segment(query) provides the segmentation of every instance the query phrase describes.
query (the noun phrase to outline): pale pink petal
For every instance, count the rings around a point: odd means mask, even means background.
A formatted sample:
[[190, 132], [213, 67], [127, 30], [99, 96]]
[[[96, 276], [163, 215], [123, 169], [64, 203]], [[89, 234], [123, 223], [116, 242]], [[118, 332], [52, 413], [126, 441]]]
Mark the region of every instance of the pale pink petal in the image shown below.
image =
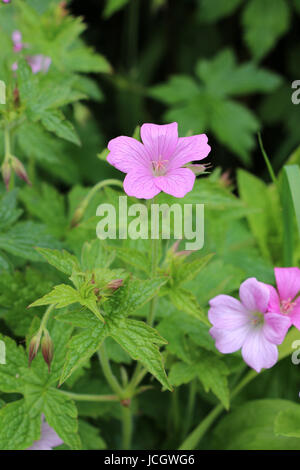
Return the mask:
[[171, 158], [169, 168], [179, 168], [190, 162], [194, 161], [198, 161], [206, 158], [212, 148], [207, 144], [208, 139], [205, 134], [201, 134], [188, 137], [179, 138], [175, 151]]
[[132, 170], [136, 170], [141, 167], [150, 168], [151, 166], [150, 158], [145, 148], [140, 142], [133, 138], [125, 136], [120, 136], [109, 141], [108, 146], [110, 152], [107, 158], [108, 162], [122, 172], [127, 173]]
[[175, 149], [177, 145], [178, 139], [178, 125], [175, 121], [174, 123], [164, 125], [146, 124], [141, 125], [141, 137], [144, 144], [151, 156], [151, 160], [155, 161], [159, 159], [164, 159], [169, 160]]
[[45, 444], [50, 446], [52, 447], [56, 447], [62, 444], [64, 444], [63, 443], [62, 439], [61, 439], [53, 428], [52, 429], [46, 421], [42, 425], [42, 440]]
[[258, 281], [254, 278], [249, 278], [241, 284], [240, 288], [239, 293], [240, 298], [244, 306], [249, 310], [253, 312], [266, 312], [269, 302], [270, 294], [268, 286]]
[[266, 339], [271, 342], [275, 344], [280, 344], [282, 343], [291, 324], [291, 318], [287, 315], [285, 316], [281, 314], [275, 313], [266, 313], [264, 316], [265, 322], [263, 326], [263, 333]]
[[251, 328], [252, 327], [247, 324], [233, 330], [224, 330], [216, 327], [212, 327], [209, 331], [210, 335], [215, 339], [215, 345], [218, 350], [222, 353], [226, 354], [227, 353], [232, 353], [240, 349], [245, 341], [248, 335]]
[[290, 315], [289, 316], [293, 325], [298, 329], [300, 330], [300, 298], [299, 298], [295, 301], [295, 305]]
[[194, 183], [196, 178], [194, 174], [190, 169], [186, 168], [179, 168], [168, 171], [166, 175], [162, 176], [155, 176], [155, 184], [158, 188], [166, 193], [178, 198], [184, 197], [187, 193], [193, 189]]
[[289, 268], [276, 268], [274, 269], [279, 295], [281, 300], [290, 300], [294, 299], [297, 294], [299, 293], [300, 289], [300, 269], [296, 267]]
[[135, 197], [139, 199], [150, 199], [159, 193], [160, 193], [160, 189], [156, 186], [154, 182], [155, 178], [151, 173], [142, 168], [138, 170], [134, 170], [128, 173], [125, 178], [123, 183], [124, 189], [127, 195]]
[[263, 333], [263, 329], [260, 327], [255, 327], [252, 331], [247, 337], [243, 345], [242, 350], [242, 356], [244, 360], [250, 367], [254, 369], [258, 372], [260, 372], [262, 368], [270, 368], [277, 362], [278, 356], [278, 352], [277, 347], [266, 339]]
[[229, 330], [237, 328], [244, 325], [249, 322], [252, 316], [238, 300], [230, 296], [226, 295], [219, 295], [209, 301], [209, 303], [211, 308], [209, 309], [208, 316], [210, 322], [216, 327], [222, 329]]
[[279, 296], [277, 291], [273, 286], [269, 285], [266, 286], [269, 288], [270, 296], [268, 306], [268, 312], [278, 313], [282, 313], [280, 311], [280, 301]]

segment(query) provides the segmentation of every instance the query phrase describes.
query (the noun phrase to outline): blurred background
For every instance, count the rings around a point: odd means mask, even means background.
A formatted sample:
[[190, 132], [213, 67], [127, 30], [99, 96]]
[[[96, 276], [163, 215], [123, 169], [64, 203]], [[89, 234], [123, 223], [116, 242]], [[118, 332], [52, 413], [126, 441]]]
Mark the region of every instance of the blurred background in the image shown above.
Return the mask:
[[291, 83], [300, 77], [300, 45], [298, 39], [300, 20], [300, 0], [91, 0], [87, 1], [75, 0], [68, 5], [74, 15], [83, 15], [88, 26], [85, 36], [86, 40], [108, 59], [114, 72], [97, 78], [103, 93], [102, 99], [92, 107], [103, 142], [119, 134], [131, 135], [136, 125], [145, 122], [161, 123], [176, 120], [183, 136], [189, 132], [207, 132], [212, 146], [211, 160], [214, 166], [221, 165], [224, 170], [243, 166], [268, 179], [257, 141], [257, 130], [261, 130], [264, 144], [276, 171], [280, 168], [300, 141], [300, 107], [291, 103]]

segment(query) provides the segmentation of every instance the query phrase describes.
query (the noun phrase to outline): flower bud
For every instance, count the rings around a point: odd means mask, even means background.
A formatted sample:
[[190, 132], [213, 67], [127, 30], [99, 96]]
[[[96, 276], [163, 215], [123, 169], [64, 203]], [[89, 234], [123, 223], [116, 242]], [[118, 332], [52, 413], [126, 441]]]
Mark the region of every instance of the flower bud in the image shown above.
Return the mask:
[[40, 335], [39, 333], [35, 335], [34, 335], [31, 340], [29, 346], [29, 352], [28, 356], [29, 362], [29, 367], [31, 364], [32, 360], [36, 357], [40, 344]]
[[24, 166], [21, 161], [17, 158], [13, 156], [12, 159], [12, 167], [17, 176], [23, 180], [28, 184], [31, 185], [31, 183], [28, 176]]
[[3, 180], [5, 184], [7, 191], [9, 190], [10, 181], [11, 177], [11, 166], [9, 161], [8, 160], [4, 160], [3, 165], [2, 163], [1, 169]]
[[44, 335], [42, 339], [42, 345], [41, 343], [42, 348], [42, 352], [44, 359], [48, 366], [48, 370], [50, 373], [50, 368], [54, 353], [54, 347], [53, 342], [49, 334], [48, 330], [45, 330]]
[[197, 176], [201, 174], [206, 173], [206, 170], [212, 165], [208, 164], [189, 164], [185, 166], [188, 168]]
[[123, 284], [123, 279], [116, 279], [109, 282], [106, 287], [110, 290], [114, 291], [120, 288]]
[[81, 220], [84, 213], [84, 209], [83, 208], [79, 206], [76, 210], [73, 217], [71, 221], [71, 226], [72, 228], [78, 225]]

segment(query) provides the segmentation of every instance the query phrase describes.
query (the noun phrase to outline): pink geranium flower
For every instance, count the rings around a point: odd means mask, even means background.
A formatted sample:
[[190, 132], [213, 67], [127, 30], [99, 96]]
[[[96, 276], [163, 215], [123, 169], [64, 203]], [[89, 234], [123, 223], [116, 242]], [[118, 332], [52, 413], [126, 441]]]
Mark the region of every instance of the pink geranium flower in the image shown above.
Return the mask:
[[213, 326], [210, 331], [211, 336], [216, 340], [216, 348], [222, 353], [232, 353], [241, 349], [243, 359], [247, 364], [258, 372], [263, 368], [270, 368], [277, 362], [278, 356], [277, 345], [282, 343], [290, 325], [288, 318], [277, 313], [267, 312], [270, 296], [270, 292], [268, 286], [258, 281], [254, 278], [250, 278], [241, 284], [239, 293], [240, 301], [228, 295], [220, 295], [210, 300], [209, 319]]
[[127, 194], [137, 198], [150, 199], [162, 191], [180, 199], [194, 187], [195, 173], [189, 168], [183, 167], [190, 162], [197, 160], [201, 160], [207, 156], [211, 149], [207, 143], [208, 137], [204, 134], [178, 138], [178, 126], [176, 122], [167, 125], [143, 124], [141, 128], [141, 135], [142, 143], [131, 137], [123, 136], [112, 139], [107, 146], [110, 152], [107, 158], [108, 162], [119, 170], [127, 174], [124, 181], [124, 189]]
[[[45, 56], [41, 54], [35, 55], [30, 55], [26, 57], [26, 60], [31, 69], [34, 74], [41, 72], [47, 73], [52, 62], [50, 57]], [[21, 52], [25, 48], [30, 47], [22, 41], [22, 35], [20, 31], [16, 30], [12, 33], [13, 49], [15, 53]], [[14, 62], [12, 65], [12, 70], [15, 71], [18, 69], [18, 63]]]
[[296, 297], [300, 294], [300, 269], [296, 267], [289, 268], [274, 268], [277, 287], [277, 291], [273, 286], [268, 286], [270, 290], [270, 297], [268, 309], [273, 312], [276, 312], [288, 318], [290, 326], [294, 324], [300, 331], [300, 297]]
[[63, 442], [62, 440], [53, 429], [48, 424], [45, 420], [44, 416], [42, 416], [42, 420], [41, 437], [38, 441], [34, 442], [32, 446], [27, 449], [28, 450], [53, 450], [53, 447], [56, 447], [64, 443]]

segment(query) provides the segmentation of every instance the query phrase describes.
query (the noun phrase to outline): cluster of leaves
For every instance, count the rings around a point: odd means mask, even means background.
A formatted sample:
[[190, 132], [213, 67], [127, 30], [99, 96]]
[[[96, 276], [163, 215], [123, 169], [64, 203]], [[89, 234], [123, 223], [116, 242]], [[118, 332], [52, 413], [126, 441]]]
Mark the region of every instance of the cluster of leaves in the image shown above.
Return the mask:
[[[286, 183], [284, 171], [276, 184], [267, 184], [244, 169], [237, 172], [238, 195], [219, 168], [206, 178], [196, 182], [193, 191], [176, 204], [205, 204], [205, 245], [199, 253], [184, 252], [184, 239], [180, 245], [165, 241], [160, 245], [158, 269], [151, 278], [151, 249], [149, 240], [95, 240], [97, 205], [111, 202], [116, 208], [121, 192], [110, 189], [94, 194], [78, 224], [71, 224], [78, 206], [90, 192], [81, 184], [95, 182], [110, 174], [104, 161], [106, 152], [96, 155], [104, 147], [98, 123], [84, 103], [87, 98], [101, 102], [103, 95], [94, 74], [111, 74], [112, 68], [104, 57], [87, 46], [81, 37], [86, 27], [81, 18], [74, 18], [55, 0], [15, 0], [0, 12], [0, 77], [6, 84], [6, 94], [0, 82], [0, 145], [4, 147], [4, 125], [9, 126], [14, 154], [27, 161], [33, 187], [24, 186], [5, 192], [3, 184], [0, 189], [0, 338], [6, 346], [6, 364], [0, 364], [0, 449], [26, 449], [40, 438], [42, 414], [64, 442], [62, 448], [85, 449], [120, 448], [119, 422], [125, 400], [134, 418], [134, 448], [176, 448], [216, 404], [227, 411], [201, 443], [201, 448], [236, 449], [299, 449], [298, 368], [286, 360], [259, 376], [235, 398], [233, 390], [246, 368], [238, 352], [227, 357], [218, 352], [210, 335], [207, 314], [209, 299], [218, 294], [236, 295], [240, 284], [248, 276], [273, 284], [273, 265], [300, 265], [300, 245], [295, 236], [297, 222], [291, 216], [288, 234], [282, 227], [282, 203], [278, 192]], [[119, 112], [125, 109], [128, 121], [128, 99], [135, 124], [144, 112], [142, 104], [146, 95], [167, 104], [165, 120], [177, 120], [183, 133], [209, 131], [247, 165], [259, 122], [257, 114], [250, 110], [246, 100], [251, 94], [271, 94], [263, 103], [261, 117], [264, 122], [273, 112], [272, 101], [284, 85], [279, 75], [258, 64], [270, 51], [289, 26], [291, 6], [286, 0], [278, 0], [278, 8], [271, 7], [271, 1], [250, 0], [245, 6], [242, 1], [199, 0], [191, 2], [205, 31], [216, 31], [219, 21], [240, 12], [246, 43], [252, 59], [240, 62], [232, 50], [213, 51], [212, 58], [192, 60], [193, 77], [184, 66], [163, 84], [148, 87], [163, 46], [159, 34], [143, 55], [142, 66], [128, 77], [113, 74], [111, 79], [119, 89]], [[54, 306], [46, 326], [55, 348], [50, 372], [39, 352], [28, 368], [28, 351], [31, 338], [36, 334], [47, 306]], [[103, 367], [103, 347], [114, 378], [129, 394], [106, 401], [79, 398], [113, 394]], [[48, 73], [33, 74], [26, 61], [26, 53], [50, 56], [52, 62]], [[107, 0], [104, 12], [105, 19], [134, 2], [124, 0]], [[12, 47], [11, 32], [21, 30], [26, 49], [17, 56]], [[161, 193], [156, 202], [174, 204], [174, 199]], [[289, 159], [290, 164], [300, 164], [300, 154], [298, 149]], [[153, 11], [155, 15], [166, 2], [154, 0]], [[290, 118], [286, 124], [292, 133], [298, 120]], [[155, 322], [150, 326], [149, 311], [155, 311]], [[10, 67], [17, 59], [19, 68], [14, 73]], [[138, 377], [140, 382], [133, 392], [131, 385]], [[291, 352], [289, 342], [281, 359]], [[299, 2], [295, 0], [292, 8], [299, 12]], [[128, 206], [137, 202], [128, 197]], [[116, 290], [114, 281], [122, 279]]]

